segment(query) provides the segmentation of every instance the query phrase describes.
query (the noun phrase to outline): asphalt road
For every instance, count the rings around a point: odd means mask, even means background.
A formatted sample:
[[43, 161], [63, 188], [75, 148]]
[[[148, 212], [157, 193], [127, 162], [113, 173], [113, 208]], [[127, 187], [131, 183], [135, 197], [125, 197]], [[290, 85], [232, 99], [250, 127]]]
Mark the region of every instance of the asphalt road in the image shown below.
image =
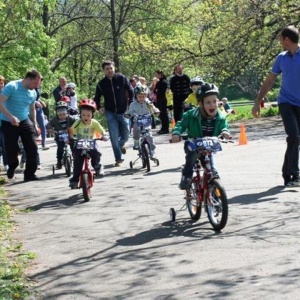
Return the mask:
[[[92, 191], [93, 197], [90, 202], [84, 203], [80, 190], [69, 190], [68, 180], [61, 170], [52, 177], [52, 166], [55, 162], [55, 144], [49, 139], [50, 151], [40, 151], [43, 169], [36, 174], [42, 178], [39, 182], [23, 183], [23, 174], [17, 173], [15, 178], [7, 185], [10, 203], [21, 211], [14, 216], [17, 226], [16, 236], [24, 245], [25, 250], [34, 252], [38, 255], [28, 272], [36, 293], [30, 299], [234, 299], [299, 299], [300, 249], [299, 188], [284, 188], [281, 176], [281, 167], [286, 144], [281, 121], [276, 117], [268, 121], [245, 122], [248, 145], [226, 144], [216, 157], [217, 167], [229, 199], [229, 217], [227, 225], [221, 233], [214, 233], [204, 212], [198, 222], [191, 222], [187, 210], [180, 210], [184, 204], [183, 193], [177, 188], [180, 178], [180, 167], [184, 162], [183, 143], [169, 144], [167, 136], [155, 136], [160, 163], [159, 167], [153, 166], [148, 174], [142, 169], [140, 160], [131, 171], [128, 162], [136, 157], [136, 152], [132, 150], [132, 139], [128, 144], [128, 150], [122, 167], [115, 167], [110, 142], [102, 142], [102, 161], [105, 166], [106, 176], [102, 179], [97, 179]], [[174, 224], [169, 221], [169, 207], [177, 209], [177, 219]], [[233, 137], [238, 141], [240, 123], [232, 126]]]

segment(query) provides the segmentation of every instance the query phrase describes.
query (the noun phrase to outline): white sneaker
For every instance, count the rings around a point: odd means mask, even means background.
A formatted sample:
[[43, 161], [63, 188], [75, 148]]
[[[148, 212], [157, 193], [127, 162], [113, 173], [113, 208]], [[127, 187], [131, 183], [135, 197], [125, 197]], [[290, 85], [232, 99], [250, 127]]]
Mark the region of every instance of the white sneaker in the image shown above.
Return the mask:
[[19, 166], [22, 170], [24, 167], [24, 162], [21, 161], [19, 164]]
[[99, 172], [100, 177], [101, 176], [105, 176], [103, 175], [105, 174], [103, 165], [101, 165]]

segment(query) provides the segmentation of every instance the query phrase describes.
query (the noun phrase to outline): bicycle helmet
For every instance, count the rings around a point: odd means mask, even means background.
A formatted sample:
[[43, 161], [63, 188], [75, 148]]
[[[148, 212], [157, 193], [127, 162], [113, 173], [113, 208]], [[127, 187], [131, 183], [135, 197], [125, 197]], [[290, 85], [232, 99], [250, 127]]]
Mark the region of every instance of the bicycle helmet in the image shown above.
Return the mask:
[[94, 113], [97, 109], [97, 106], [95, 102], [93, 100], [89, 99], [82, 99], [79, 104], [79, 108], [81, 109], [86, 108], [91, 108], [93, 111]]
[[67, 96], [62, 96], [60, 100], [60, 102], [70, 103], [68, 102], [70, 102], [70, 98]]
[[200, 85], [200, 86], [204, 84], [204, 83], [203, 79], [199, 76], [195, 76], [197, 77], [192, 78], [190, 82], [190, 86], [196, 85]]
[[68, 107], [67, 103], [63, 101], [59, 101], [56, 103], [55, 110], [57, 110], [63, 108], [67, 109]]
[[68, 85], [67, 83], [67, 88], [72, 88], [74, 91], [76, 87], [76, 84], [74, 83], [69, 83]]
[[219, 91], [217, 86], [213, 84], [208, 83], [204, 83], [202, 86], [197, 89], [196, 93], [196, 97], [198, 101], [198, 102], [203, 101], [204, 98], [211, 95], [215, 95], [217, 96], [219, 95]]
[[147, 95], [147, 91], [145, 87], [141, 85], [138, 85], [135, 89], [134, 91], [135, 95], [139, 94], [143, 94]]

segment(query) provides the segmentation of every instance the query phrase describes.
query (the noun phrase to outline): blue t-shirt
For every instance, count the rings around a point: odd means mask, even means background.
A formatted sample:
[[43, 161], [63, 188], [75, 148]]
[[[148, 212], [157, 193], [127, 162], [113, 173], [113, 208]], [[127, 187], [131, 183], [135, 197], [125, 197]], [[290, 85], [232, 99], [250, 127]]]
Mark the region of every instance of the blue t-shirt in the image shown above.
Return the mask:
[[[15, 80], [17, 81], [12, 81], [7, 84], [2, 90], [2, 94], [6, 96], [7, 98], [4, 104], [5, 108], [13, 115], [21, 121], [27, 119], [29, 112], [29, 108], [32, 103], [34, 103], [37, 97], [37, 94], [35, 90], [29, 90], [24, 88], [21, 80]], [[6, 121], [10, 120], [3, 114], [1, 114], [0, 118]]]
[[293, 105], [300, 106], [300, 49], [293, 55], [287, 51], [280, 53], [277, 57], [272, 68], [271, 72], [278, 75], [282, 73], [282, 84], [280, 90], [278, 99], [278, 103], [288, 103]]

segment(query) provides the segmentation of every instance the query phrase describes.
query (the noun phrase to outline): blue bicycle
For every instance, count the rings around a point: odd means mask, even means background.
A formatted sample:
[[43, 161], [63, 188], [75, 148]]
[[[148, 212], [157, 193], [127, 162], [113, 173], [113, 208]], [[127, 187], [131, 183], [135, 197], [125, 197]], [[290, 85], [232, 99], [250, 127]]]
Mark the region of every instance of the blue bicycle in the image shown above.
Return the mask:
[[146, 168], [147, 172], [149, 172], [151, 168], [150, 164], [150, 160], [151, 160], [157, 165], [155, 166], [159, 166], [159, 160], [155, 157], [153, 155], [153, 151], [150, 144], [148, 139], [150, 135], [152, 119], [150, 114], [146, 114], [144, 115], [136, 115], [134, 118], [134, 122], [137, 122], [137, 124], [140, 128], [141, 136], [140, 135], [140, 140], [138, 152], [138, 158], [134, 161], [130, 161], [130, 168], [132, 169], [135, 163], [140, 159], [142, 160], [142, 168]]

